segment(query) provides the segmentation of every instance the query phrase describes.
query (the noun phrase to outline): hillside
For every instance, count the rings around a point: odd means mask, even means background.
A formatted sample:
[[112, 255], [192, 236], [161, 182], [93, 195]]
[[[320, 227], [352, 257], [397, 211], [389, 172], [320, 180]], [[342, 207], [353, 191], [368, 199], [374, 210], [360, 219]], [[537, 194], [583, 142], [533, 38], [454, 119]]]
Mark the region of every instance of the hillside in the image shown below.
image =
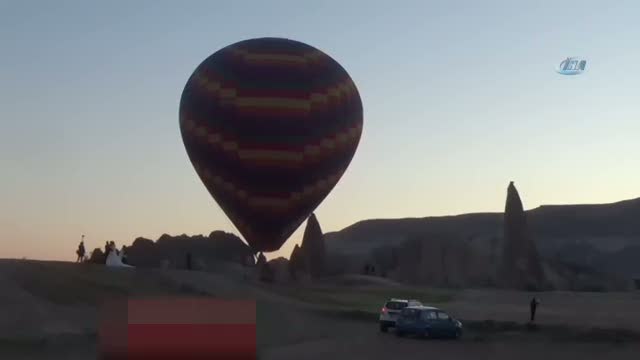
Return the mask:
[[[640, 198], [608, 204], [584, 205], [544, 205], [526, 212], [530, 232], [543, 258], [573, 265], [585, 266], [595, 270], [633, 278], [640, 273], [640, 222]], [[374, 252], [390, 252], [411, 240], [425, 241], [431, 245], [445, 238], [450, 242], [468, 243], [477, 252], [490, 256], [500, 248], [503, 235], [503, 213], [473, 213], [453, 216], [416, 218], [364, 220], [339, 231], [325, 234], [328, 252], [332, 255], [334, 267], [342, 271], [346, 263], [352, 264], [348, 271], [356, 271], [364, 261], [374, 261]]]
[[[640, 198], [608, 204], [588, 205], [546, 205], [527, 211], [528, 220], [532, 232], [538, 242], [543, 243], [552, 239], [586, 239], [605, 242], [611, 238], [625, 239], [632, 243], [640, 243]], [[376, 243], [380, 242], [388, 244], [404, 240], [414, 234], [440, 233], [455, 234], [463, 238], [478, 236], [502, 236], [503, 213], [471, 213], [453, 216], [393, 219], [377, 219], [360, 221], [342, 230], [325, 234], [326, 240], [334, 250], [346, 252], [360, 252], [360, 244]], [[609, 248], [608, 244], [598, 244], [604, 248]], [[624, 240], [618, 244], [627, 244]]]

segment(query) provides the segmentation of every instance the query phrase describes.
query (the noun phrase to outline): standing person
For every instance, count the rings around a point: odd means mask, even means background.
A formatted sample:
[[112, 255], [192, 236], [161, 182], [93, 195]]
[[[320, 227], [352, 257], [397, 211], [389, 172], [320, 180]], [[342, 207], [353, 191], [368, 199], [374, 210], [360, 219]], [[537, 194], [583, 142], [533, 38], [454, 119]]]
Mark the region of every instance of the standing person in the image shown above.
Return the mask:
[[129, 265], [127, 258], [126, 252], [127, 248], [127, 246], [125, 245], [123, 245], [120, 254], [121, 252], [121, 257], [123, 265], [124, 264]]
[[86, 252], [84, 245], [84, 235], [82, 235], [82, 239], [76, 252], [78, 257], [77, 258], [77, 262], [82, 262], [84, 259]]
[[535, 317], [537, 306], [538, 306], [540, 302], [539, 301], [536, 297], [533, 297], [530, 303], [530, 321], [533, 322], [535, 321]]

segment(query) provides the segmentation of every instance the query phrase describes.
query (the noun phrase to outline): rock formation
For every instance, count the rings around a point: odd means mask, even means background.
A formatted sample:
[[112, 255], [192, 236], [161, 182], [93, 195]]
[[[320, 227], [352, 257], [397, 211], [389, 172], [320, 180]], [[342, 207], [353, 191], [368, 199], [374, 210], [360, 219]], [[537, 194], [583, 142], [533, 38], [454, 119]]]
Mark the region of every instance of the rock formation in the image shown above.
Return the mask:
[[203, 270], [204, 264], [227, 262], [242, 264], [251, 254], [250, 248], [238, 237], [233, 234], [220, 231], [214, 231], [208, 236], [199, 235], [193, 236], [181, 235], [177, 236], [163, 235], [156, 241], [138, 237], [127, 250], [128, 262], [137, 267], [161, 267], [163, 260], [167, 260], [178, 268], [183, 269], [187, 268], [186, 256], [190, 253], [192, 257], [191, 262], [194, 270]]
[[271, 260], [267, 263], [272, 273], [271, 275], [272, 279], [271, 281], [278, 283], [283, 283], [287, 282], [291, 279], [290, 274], [289, 260], [283, 257], [279, 257]]
[[391, 268], [383, 267], [380, 272], [389, 273], [389, 277], [398, 281], [440, 287], [454, 287], [485, 286], [489, 283], [491, 276], [490, 267], [486, 258], [476, 253], [468, 240], [461, 239], [443, 234], [424, 234], [410, 239], [401, 245], [395, 250], [397, 259], [395, 267]]
[[258, 257], [257, 261], [256, 266], [258, 272], [259, 280], [265, 282], [272, 283], [275, 279], [275, 274], [271, 264], [267, 260], [264, 254], [261, 252]]
[[527, 220], [520, 197], [517, 190], [511, 181], [507, 191], [507, 197], [504, 216], [504, 246], [498, 278], [502, 285], [510, 288], [529, 289], [540, 289], [544, 284], [544, 273], [540, 258], [534, 242], [530, 235], [527, 224]]
[[311, 214], [307, 222], [300, 250], [302, 256], [300, 256], [302, 264], [298, 265], [306, 269], [309, 274], [313, 277], [319, 277], [325, 274], [326, 249], [323, 234], [315, 214]]
[[290, 256], [288, 264], [288, 268], [291, 279], [296, 280], [301, 272], [307, 272], [307, 268], [305, 263], [305, 259], [303, 256], [301, 248], [296, 244]]
[[261, 266], [265, 265], [267, 263], [267, 259], [266, 258], [262, 252], [260, 252], [257, 257], [256, 266], [260, 267]]

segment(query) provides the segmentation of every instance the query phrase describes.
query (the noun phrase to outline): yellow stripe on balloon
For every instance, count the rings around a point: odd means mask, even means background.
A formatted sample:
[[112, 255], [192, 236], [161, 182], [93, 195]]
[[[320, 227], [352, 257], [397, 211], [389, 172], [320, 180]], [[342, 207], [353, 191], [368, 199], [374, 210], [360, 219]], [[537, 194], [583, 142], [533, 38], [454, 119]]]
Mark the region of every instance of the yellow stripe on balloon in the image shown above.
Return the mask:
[[236, 88], [226, 87], [218, 81], [208, 79], [204, 73], [194, 74], [194, 77], [200, 85], [209, 93], [215, 96], [225, 103], [241, 107], [274, 108], [292, 109], [309, 111], [314, 104], [326, 105], [331, 98], [342, 99], [356, 94], [357, 90], [349, 78], [340, 83], [329, 86], [324, 90], [316, 91], [310, 94], [307, 99], [280, 97], [243, 97], [237, 95], [238, 91]]
[[241, 56], [244, 61], [258, 63], [270, 63], [274, 62], [287, 63], [294, 63], [299, 65], [303, 65], [314, 62], [324, 57], [325, 55], [316, 50], [299, 55], [280, 54], [258, 53], [251, 53], [244, 49], [232, 49], [231, 51], [236, 55]]
[[203, 126], [194, 127], [192, 120], [185, 120], [185, 125], [190, 123], [188, 131], [196, 137], [200, 138], [214, 146], [220, 146], [224, 151], [231, 152], [243, 160], [252, 161], [274, 161], [282, 163], [299, 163], [310, 157], [318, 157], [329, 153], [339, 146], [347, 145], [351, 142], [355, 142], [359, 138], [362, 128], [361, 124], [343, 131], [337, 134], [319, 141], [319, 145], [306, 145], [303, 151], [271, 150], [267, 149], [263, 150], [259, 149], [244, 149], [235, 141], [225, 140], [221, 133], [211, 133]]
[[350, 79], [347, 79], [342, 82], [334, 85], [329, 86], [324, 90], [314, 92], [310, 94], [309, 98], [312, 103], [317, 104], [326, 104], [330, 98], [336, 98], [340, 99], [344, 98], [349, 97], [357, 93], [356, 89], [357, 90]]

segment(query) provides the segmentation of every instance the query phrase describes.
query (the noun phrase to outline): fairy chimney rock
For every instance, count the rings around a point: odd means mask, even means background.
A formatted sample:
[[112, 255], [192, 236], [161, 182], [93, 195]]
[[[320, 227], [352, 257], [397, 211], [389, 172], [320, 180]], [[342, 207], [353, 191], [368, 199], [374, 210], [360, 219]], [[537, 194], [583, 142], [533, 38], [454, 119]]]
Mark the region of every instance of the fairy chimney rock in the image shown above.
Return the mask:
[[504, 244], [502, 260], [501, 276], [503, 285], [512, 288], [539, 288], [543, 285], [544, 277], [542, 266], [535, 244], [528, 230], [526, 214], [523, 207], [521, 199], [513, 181], [511, 181], [507, 190], [507, 196], [504, 215]]
[[325, 271], [325, 263], [326, 251], [323, 233], [315, 214], [311, 214], [307, 222], [303, 237], [302, 243], [300, 248], [302, 256], [305, 260], [303, 263], [308, 266], [308, 272], [311, 276], [316, 277], [322, 276]]

